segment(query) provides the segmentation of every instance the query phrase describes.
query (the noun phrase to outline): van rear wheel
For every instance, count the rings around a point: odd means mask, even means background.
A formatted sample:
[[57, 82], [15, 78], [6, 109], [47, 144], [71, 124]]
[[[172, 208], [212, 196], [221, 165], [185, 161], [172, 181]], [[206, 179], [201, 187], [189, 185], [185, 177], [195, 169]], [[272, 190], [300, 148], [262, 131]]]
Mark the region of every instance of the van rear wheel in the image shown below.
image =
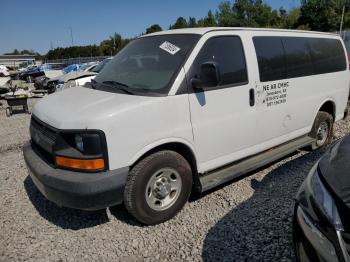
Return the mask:
[[158, 224], [170, 219], [176, 215], [186, 203], [191, 192], [192, 186], [192, 172], [189, 163], [185, 160], [183, 156], [173, 151], [166, 150], [157, 152], [148, 156], [135, 165], [131, 170], [126, 183], [124, 194], [124, 204], [129, 212], [140, 222], [149, 225]]
[[330, 143], [332, 139], [333, 135], [333, 125], [334, 121], [332, 115], [326, 112], [319, 111], [317, 115], [310, 135], [311, 137], [315, 138], [315, 140], [311, 145], [311, 149], [314, 150], [318, 149]]

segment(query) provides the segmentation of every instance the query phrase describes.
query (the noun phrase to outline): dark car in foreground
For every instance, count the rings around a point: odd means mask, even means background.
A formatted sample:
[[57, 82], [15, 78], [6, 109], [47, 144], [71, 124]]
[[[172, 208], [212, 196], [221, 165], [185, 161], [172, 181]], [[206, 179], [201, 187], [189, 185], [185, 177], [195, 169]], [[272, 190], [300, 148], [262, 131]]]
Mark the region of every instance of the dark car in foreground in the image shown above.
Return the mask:
[[297, 261], [350, 261], [350, 134], [330, 147], [320, 160], [314, 165], [298, 192], [296, 199], [293, 227], [293, 238]]

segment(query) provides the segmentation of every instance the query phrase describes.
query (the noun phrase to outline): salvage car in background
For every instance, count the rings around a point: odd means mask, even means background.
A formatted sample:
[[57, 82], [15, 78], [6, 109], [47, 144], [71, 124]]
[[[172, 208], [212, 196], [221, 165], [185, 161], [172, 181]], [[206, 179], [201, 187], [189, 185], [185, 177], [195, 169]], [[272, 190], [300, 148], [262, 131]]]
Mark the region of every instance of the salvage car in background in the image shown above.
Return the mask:
[[57, 81], [56, 79], [48, 82], [48, 89], [53, 91], [53, 92], [57, 91], [61, 91], [68, 88], [78, 86], [82, 86], [88, 82], [89, 82], [111, 61], [112, 57], [108, 58], [107, 58], [102, 61], [97, 65], [93, 65], [88, 67], [86, 70], [82, 71], [75, 72], [65, 75], [61, 76]]
[[25, 80], [30, 83], [31, 82], [32, 82], [34, 78], [45, 75], [46, 73], [50, 74], [50, 71], [61, 71], [65, 66], [64, 64], [58, 63], [46, 63], [34, 68], [30, 69], [26, 71], [20, 72], [19, 77], [21, 80]]
[[9, 71], [7, 67], [3, 65], [0, 65], [0, 77], [5, 77], [10, 75]]
[[293, 228], [293, 236], [296, 255], [298, 261], [350, 261], [350, 134], [330, 147], [320, 160], [314, 165], [298, 192], [296, 199]]
[[54, 75], [50, 77], [46, 75], [45, 75], [35, 78], [34, 85], [34, 87], [38, 90], [46, 90], [49, 94], [55, 92], [57, 82], [62, 78], [77, 75], [79, 75], [78, 71], [79, 72], [91, 71], [97, 64], [98, 63], [93, 63], [77, 64], [73, 64], [66, 67], [57, 75]]

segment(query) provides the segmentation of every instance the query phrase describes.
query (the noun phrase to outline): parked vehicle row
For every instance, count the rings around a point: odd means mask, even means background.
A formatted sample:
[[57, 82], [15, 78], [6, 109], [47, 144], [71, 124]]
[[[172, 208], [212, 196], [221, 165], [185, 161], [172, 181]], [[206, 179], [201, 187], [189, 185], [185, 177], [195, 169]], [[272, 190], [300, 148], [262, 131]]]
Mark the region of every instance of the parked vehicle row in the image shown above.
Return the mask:
[[82, 85], [91, 80], [104, 66], [112, 58], [108, 58], [103, 61], [99, 63], [97, 62], [70, 65], [66, 67], [59, 71], [50, 70], [45, 72], [44, 75], [34, 78], [34, 86], [37, 90], [41, 90], [51, 93], [62, 90], [69, 87]]
[[63, 75], [68, 74], [72, 72], [76, 72], [84, 69], [86, 65], [84, 64], [72, 64], [55, 73], [56, 74], [50, 74], [50, 75], [45, 73], [44, 75], [37, 77], [34, 80], [34, 87], [39, 90], [46, 90], [50, 93], [54, 92], [56, 90], [50, 90], [50, 88], [48, 88], [48, 83], [51, 79], [55, 79], [58, 78]]
[[61, 71], [65, 66], [64, 64], [56, 63], [46, 63], [48, 64], [43, 64], [39, 66], [30, 68], [30, 69], [19, 73], [19, 79], [24, 80], [25, 80], [28, 82], [32, 82], [34, 78], [45, 75], [45, 72], [48, 71]]
[[113, 58], [107, 58], [105, 59], [99, 63], [88, 67], [83, 70], [84, 71], [73, 72], [54, 79], [51, 79], [48, 83], [48, 87], [50, 87], [56, 91], [61, 91], [65, 89], [78, 86], [82, 86], [91, 81], [108, 63]]

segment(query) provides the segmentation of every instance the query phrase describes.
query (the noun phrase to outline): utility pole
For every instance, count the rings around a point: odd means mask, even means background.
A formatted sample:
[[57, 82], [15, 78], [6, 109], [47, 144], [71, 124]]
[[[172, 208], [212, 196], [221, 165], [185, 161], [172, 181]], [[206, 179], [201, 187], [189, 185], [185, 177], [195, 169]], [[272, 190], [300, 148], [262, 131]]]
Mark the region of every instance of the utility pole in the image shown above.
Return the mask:
[[69, 27], [70, 31], [71, 41], [71, 46], [75, 45], [74, 44], [73, 37], [72, 29], [73, 28]]
[[113, 38], [114, 46], [113, 44], [114, 53], [115, 55], [115, 35], [114, 33]]
[[342, 11], [342, 15], [341, 19], [340, 30], [339, 29], [340, 33], [341, 38], [342, 36], [342, 31], [344, 18], [345, 10], [345, 6], [344, 4]]

